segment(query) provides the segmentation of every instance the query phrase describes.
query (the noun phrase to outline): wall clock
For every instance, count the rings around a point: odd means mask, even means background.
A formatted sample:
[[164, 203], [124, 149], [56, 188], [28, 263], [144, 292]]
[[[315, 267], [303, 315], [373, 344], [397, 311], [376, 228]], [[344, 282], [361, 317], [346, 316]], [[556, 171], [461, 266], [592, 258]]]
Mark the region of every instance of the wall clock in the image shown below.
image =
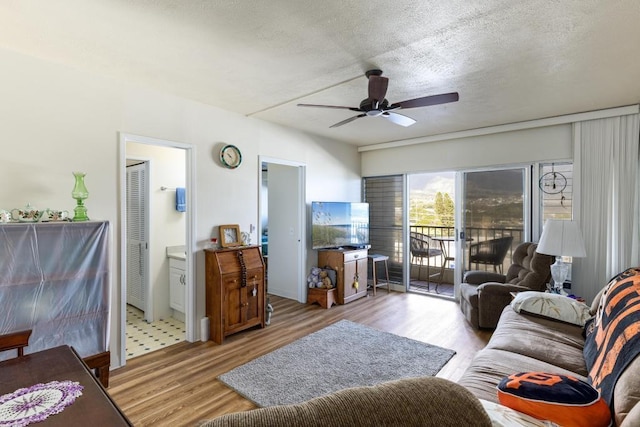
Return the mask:
[[230, 169], [234, 169], [241, 165], [242, 160], [242, 156], [239, 148], [234, 145], [228, 144], [221, 148], [220, 153], [220, 160], [223, 166]]

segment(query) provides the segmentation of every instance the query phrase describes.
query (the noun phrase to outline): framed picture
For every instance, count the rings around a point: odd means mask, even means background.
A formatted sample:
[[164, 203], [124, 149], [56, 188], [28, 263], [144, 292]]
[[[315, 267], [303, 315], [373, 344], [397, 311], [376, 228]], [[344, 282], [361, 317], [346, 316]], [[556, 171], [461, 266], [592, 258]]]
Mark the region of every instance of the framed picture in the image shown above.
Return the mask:
[[227, 225], [220, 225], [219, 227], [220, 243], [223, 248], [229, 247], [242, 246], [241, 234], [239, 229], [239, 225], [235, 224], [229, 224]]

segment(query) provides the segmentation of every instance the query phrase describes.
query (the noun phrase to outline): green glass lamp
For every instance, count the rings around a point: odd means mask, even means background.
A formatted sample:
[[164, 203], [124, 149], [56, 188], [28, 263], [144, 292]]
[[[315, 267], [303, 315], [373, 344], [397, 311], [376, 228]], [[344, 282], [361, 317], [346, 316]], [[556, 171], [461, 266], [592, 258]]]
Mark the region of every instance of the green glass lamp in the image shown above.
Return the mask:
[[75, 179], [75, 184], [71, 194], [73, 198], [77, 201], [77, 205], [74, 210], [74, 214], [73, 221], [88, 221], [89, 219], [87, 215], [87, 209], [84, 205], [84, 200], [88, 198], [89, 193], [86, 187], [84, 182], [84, 178], [86, 174], [83, 172], [73, 172]]

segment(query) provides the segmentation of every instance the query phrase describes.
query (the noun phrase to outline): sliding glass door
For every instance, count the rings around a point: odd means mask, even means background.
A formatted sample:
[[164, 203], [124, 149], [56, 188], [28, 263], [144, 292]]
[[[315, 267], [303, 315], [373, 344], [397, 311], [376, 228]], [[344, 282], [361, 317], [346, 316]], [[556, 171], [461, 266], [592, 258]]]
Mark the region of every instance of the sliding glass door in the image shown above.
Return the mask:
[[407, 176], [408, 198], [409, 258], [409, 291], [420, 293], [437, 294], [441, 296], [453, 297], [453, 270], [457, 259], [455, 221], [455, 188], [456, 174], [452, 171], [412, 174]]
[[[541, 228], [538, 224], [546, 217], [570, 218], [572, 193], [571, 163], [556, 164], [540, 164], [455, 172], [449, 171], [363, 178], [363, 200], [370, 203], [370, 231], [371, 253], [388, 254], [391, 281], [411, 291], [448, 296], [457, 295], [456, 287], [462, 280], [465, 271], [478, 269], [505, 273], [511, 262], [513, 251], [522, 242], [531, 241], [533, 232], [537, 235]], [[564, 177], [568, 183], [559, 190], [559, 183]]]
[[530, 235], [528, 224], [530, 215], [529, 189], [530, 175], [528, 166], [502, 169], [468, 171], [456, 173], [452, 171], [412, 174], [407, 177], [408, 196], [409, 266], [409, 291], [434, 293], [451, 296], [455, 295], [455, 285], [461, 282], [465, 271], [475, 269], [502, 272], [510, 263], [512, 250]]
[[[460, 251], [465, 257], [458, 270], [460, 275], [467, 269], [503, 272], [511, 263], [511, 256], [515, 247], [530, 238], [529, 221], [531, 209], [529, 192], [530, 184], [529, 168], [519, 167], [515, 168], [462, 172], [459, 176], [461, 180], [462, 190], [459, 216], [463, 239], [459, 240]], [[467, 246], [467, 250], [463, 250], [463, 246]]]

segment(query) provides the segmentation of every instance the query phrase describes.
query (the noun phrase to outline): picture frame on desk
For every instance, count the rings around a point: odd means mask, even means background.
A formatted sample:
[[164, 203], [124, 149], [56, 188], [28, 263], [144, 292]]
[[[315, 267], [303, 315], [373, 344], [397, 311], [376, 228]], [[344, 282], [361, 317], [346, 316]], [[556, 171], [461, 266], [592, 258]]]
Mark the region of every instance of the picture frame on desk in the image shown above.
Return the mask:
[[220, 225], [219, 228], [220, 242], [220, 246], [223, 248], [242, 246], [243, 245], [240, 230], [238, 224], [229, 224], [225, 225]]

